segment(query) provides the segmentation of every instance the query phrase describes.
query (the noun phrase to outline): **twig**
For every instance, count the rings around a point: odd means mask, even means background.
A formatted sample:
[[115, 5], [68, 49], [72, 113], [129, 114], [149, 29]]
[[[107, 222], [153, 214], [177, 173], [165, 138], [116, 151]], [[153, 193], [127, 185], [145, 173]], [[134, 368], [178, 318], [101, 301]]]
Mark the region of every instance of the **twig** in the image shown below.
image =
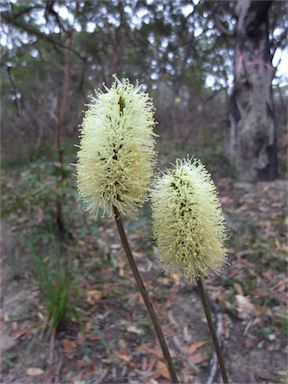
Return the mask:
[[[58, 181], [58, 185], [59, 189], [63, 186], [61, 184], [65, 178], [63, 153], [62, 140], [64, 125], [64, 121], [65, 111], [67, 106], [69, 85], [70, 75], [70, 62], [69, 51], [65, 50], [64, 55], [64, 66], [63, 71], [64, 79], [62, 97], [60, 104], [59, 112], [57, 122], [55, 135], [56, 147], [58, 156], [58, 160], [60, 165], [60, 177]], [[57, 227], [59, 231], [60, 236], [62, 237], [66, 234], [66, 230], [63, 218], [62, 203], [58, 193], [57, 195], [56, 202], [56, 221]], [[68, 36], [67, 47], [71, 47], [72, 41], [72, 36], [71, 34]]]
[[62, 48], [66, 50], [68, 49], [72, 52], [85, 63], [86, 63], [86, 58], [79, 53], [78, 51], [73, 48], [66, 45], [65, 43], [61, 42], [59, 38], [57, 39], [52, 37], [48, 34], [46, 34], [42, 32], [38, 29], [32, 25], [21, 20], [17, 19], [17, 15], [14, 17], [13, 13], [7, 12], [1, 12], [1, 16], [3, 20], [7, 23], [8, 23], [21, 30], [23, 30], [29, 34], [33, 35], [50, 43], [55, 47], [53, 48]]
[[[176, 335], [175, 335], [171, 337], [173, 338], [172, 339], [174, 343], [174, 344], [178, 351], [178, 356], [183, 357], [183, 346]], [[200, 369], [198, 368], [196, 364], [193, 363], [191, 359], [188, 359], [188, 364], [191, 369], [194, 373], [198, 374], [200, 373]], [[177, 322], [173, 316], [171, 311], [168, 311], [167, 316], [171, 324], [173, 324], [177, 325]]]
[[123, 247], [125, 251], [127, 258], [133, 273], [135, 279], [141, 294], [150, 316], [156, 332], [163, 354], [164, 358], [166, 362], [170, 377], [171, 383], [178, 383], [177, 377], [170, 353], [161, 327], [152, 302], [149, 296], [139, 272], [131, 251], [125, 232], [120, 213], [117, 208], [113, 205], [113, 210], [117, 226]]
[[210, 369], [209, 374], [205, 382], [205, 384], [212, 384], [216, 381], [215, 380], [217, 373], [217, 367], [218, 363], [217, 360], [217, 356], [215, 352], [214, 352], [212, 357], [210, 365]]
[[207, 320], [210, 332], [215, 349], [217, 356], [220, 369], [224, 384], [228, 384], [228, 379], [221, 350], [217, 337], [217, 336], [213, 323], [208, 303], [205, 293], [205, 291], [201, 277], [200, 279], [199, 277], [197, 281], [198, 289], [199, 293], [205, 313]]
[[[22, 321], [31, 320], [36, 318], [39, 317], [35, 314], [36, 315], [30, 315], [18, 318], [10, 318], [7, 320], [5, 320], [5, 323], [22, 322]], [[33, 326], [34, 328], [34, 325]]]
[[57, 341], [56, 339], [57, 354], [57, 358], [55, 360], [55, 364], [53, 368], [54, 381], [53, 379], [54, 384], [61, 384], [60, 375], [63, 364], [63, 353], [61, 347]]
[[105, 369], [102, 371], [102, 373], [99, 379], [95, 381], [95, 384], [101, 384], [99, 383], [103, 382], [103, 380], [105, 377], [108, 371], [109, 370]]
[[54, 353], [55, 343], [56, 331], [55, 327], [52, 327], [51, 325], [51, 331], [50, 342], [49, 359], [49, 364], [52, 366], [54, 359]]
[[[217, 308], [214, 302], [209, 302], [210, 306], [211, 306], [215, 316], [216, 332], [218, 341], [221, 347], [223, 335], [222, 319], [222, 315]], [[217, 373], [217, 364], [218, 366], [217, 355], [215, 351], [214, 350], [210, 363], [209, 373], [205, 382], [205, 384], [213, 384], [215, 381]]]
[[[173, 336], [173, 341], [178, 350], [180, 356], [183, 356], [183, 345], [182, 345], [177, 337], [178, 336]], [[198, 368], [196, 364], [195, 365], [191, 359], [187, 359], [187, 362], [190, 368], [195, 374], [199, 374], [200, 372], [200, 368]]]

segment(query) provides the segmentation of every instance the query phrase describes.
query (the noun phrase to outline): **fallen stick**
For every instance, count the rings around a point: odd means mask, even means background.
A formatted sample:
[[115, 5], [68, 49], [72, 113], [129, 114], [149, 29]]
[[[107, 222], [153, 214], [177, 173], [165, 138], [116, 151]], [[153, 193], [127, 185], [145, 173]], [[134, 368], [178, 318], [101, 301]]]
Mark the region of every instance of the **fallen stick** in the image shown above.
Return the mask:
[[[214, 322], [217, 336], [220, 346], [222, 346], [224, 336], [222, 322], [222, 314], [217, 304], [211, 300], [207, 299], [209, 300], [209, 305], [213, 312], [215, 320]], [[204, 383], [207, 384], [213, 384], [216, 380], [216, 378], [218, 374], [218, 362], [216, 353], [214, 350], [209, 366], [209, 371], [206, 379]]]

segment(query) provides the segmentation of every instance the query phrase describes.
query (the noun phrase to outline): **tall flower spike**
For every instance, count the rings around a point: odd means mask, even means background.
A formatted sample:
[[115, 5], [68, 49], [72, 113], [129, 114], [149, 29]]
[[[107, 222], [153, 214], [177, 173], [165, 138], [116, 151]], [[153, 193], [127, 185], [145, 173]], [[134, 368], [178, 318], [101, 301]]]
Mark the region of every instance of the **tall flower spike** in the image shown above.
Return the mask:
[[160, 249], [160, 257], [163, 267], [166, 271], [179, 271], [183, 273], [186, 281], [190, 282], [208, 274], [210, 269], [216, 270], [220, 268], [225, 258], [225, 249], [223, 245], [225, 235], [222, 211], [216, 195], [216, 188], [208, 172], [200, 161], [187, 159], [188, 160], [177, 160], [175, 168], [158, 178], [152, 194], [152, 204], [153, 224], [156, 241]]
[[153, 129], [155, 125], [154, 116], [154, 108], [151, 100], [148, 95], [140, 91], [140, 87], [131, 85], [128, 79], [118, 80], [115, 76], [115, 80], [110, 89], [106, 87], [104, 92], [98, 91], [88, 106], [82, 125], [80, 140], [80, 149], [78, 153], [77, 172], [77, 178], [78, 190], [88, 212], [95, 213], [100, 208], [112, 215], [112, 206], [116, 207], [120, 213], [131, 218], [135, 215], [139, 207], [142, 206], [147, 197], [147, 189], [149, 181], [153, 173], [154, 157], [154, 138]]

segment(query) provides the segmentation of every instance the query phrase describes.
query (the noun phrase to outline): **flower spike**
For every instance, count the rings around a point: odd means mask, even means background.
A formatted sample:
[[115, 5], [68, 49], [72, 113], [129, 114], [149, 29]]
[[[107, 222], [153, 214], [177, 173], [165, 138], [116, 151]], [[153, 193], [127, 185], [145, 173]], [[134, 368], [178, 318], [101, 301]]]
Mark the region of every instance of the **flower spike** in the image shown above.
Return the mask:
[[94, 213], [100, 208], [112, 215], [112, 206], [117, 208], [120, 213], [131, 218], [137, 213], [138, 208], [142, 206], [147, 197], [148, 184], [153, 173], [154, 157], [154, 138], [153, 129], [155, 125], [153, 104], [149, 96], [141, 91], [139, 85], [133, 86], [128, 79], [118, 80], [115, 75], [115, 80], [110, 89], [105, 87], [103, 92], [99, 90], [89, 103], [82, 125], [80, 139], [80, 148], [78, 152], [77, 173], [77, 179], [78, 189], [87, 211]]
[[216, 188], [209, 174], [200, 160], [187, 159], [185, 160], [177, 160], [174, 169], [166, 171], [156, 182], [152, 194], [152, 208], [154, 232], [157, 244], [160, 249], [160, 259], [165, 270], [170, 271], [182, 272], [187, 282], [195, 281], [200, 277], [208, 274], [209, 270], [218, 270], [225, 259], [225, 249], [223, 245], [225, 238], [224, 221], [221, 208], [216, 195]]

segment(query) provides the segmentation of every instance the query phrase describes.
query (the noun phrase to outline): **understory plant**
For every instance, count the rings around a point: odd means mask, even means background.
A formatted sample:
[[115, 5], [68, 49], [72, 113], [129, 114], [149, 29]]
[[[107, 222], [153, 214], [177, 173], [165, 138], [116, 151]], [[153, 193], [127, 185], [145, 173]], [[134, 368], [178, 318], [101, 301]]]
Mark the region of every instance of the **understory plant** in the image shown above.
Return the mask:
[[[105, 87], [104, 91], [98, 91], [89, 104], [82, 124], [77, 165], [77, 181], [79, 193], [85, 208], [90, 213], [97, 214], [100, 208], [103, 214], [114, 215], [123, 247], [137, 284], [154, 326], [172, 382], [178, 382], [169, 350], [157, 316], [134, 259], [127, 239], [121, 217], [135, 218], [138, 210], [147, 199], [155, 161], [154, 138], [154, 108], [148, 95], [142, 92], [140, 87], [131, 85], [128, 79], [120, 81], [116, 77], [110, 89]], [[177, 160], [175, 168], [158, 178], [152, 189], [152, 206], [155, 236], [161, 252], [161, 259], [164, 270], [182, 272], [188, 284], [196, 280], [218, 359], [224, 383], [228, 382], [223, 359], [211, 317], [201, 277], [206, 275], [212, 269], [218, 271], [225, 259], [225, 249], [223, 245], [225, 235], [222, 211], [216, 196], [216, 189], [207, 171], [199, 160]]]
[[35, 258], [34, 268], [36, 277], [39, 284], [40, 289], [45, 301], [47, 309], [47, 316], [52, 329], [56, 331], [64, 322], [68, 317], [71, 307], [70, 303], [72, 290], [75, 277], [73, 271], [66, 265], [64, 265], [61, 259], [64, 255], [48, 256], [46, 259], [39, 255], [38, 254]]
[[31, 241], [28, 245], [33, 256], [33, 271], [45, 304], [45, 315], [50, 336], [50, 350], [49, 363], [53, 362], [55, 335], [65, 324], [68, 319], [74, 314], [74, 307], [72, 304], [72, 297], [74, 302], [78, 292], [75, 278], [75, 274], [71, 262], [71, 253], [66, 251], [63, 243], [59, 244], [52, 234], [49, 242], [50, 246], [49, 251], [44, 254], [39, 245], [38, 237], [36, 237], [37, 244]]
[[110, 89], [105, 87], [104, 92], [98, 91], [89, 104], [82, 124], [77, 166], [77, 183], [80, 196], [87, 211], [93, 214], [97, 214], [99, 209], [109, 216], [114, 215], [122, 244], [135, 279], [154, 326], [172, 382], [178, 382], [170, 353], [154, 307], [146, 289], [136, 264], [129, 245], [122, 221], [122, 217], [134, 218], [138, 211], [148, 197], [148, 191], [149, 183], [153, 173], [155, 154], [153, 129], [155, 124], [153, 103], [149, 96], [141, 91], [138, 85], [134, 86], [126, 79], [120, 81], [116, 77]]
[[224, 222], [222, 210], [216, 195], [216, 188], [209, 174], [202, 163], [198, 159], [177, 160], [175, 167], [159, 176], [155, 183], [152, 195], [152, 206], [153, 228], [157, 244], [160, 250], [160, 258], [163, 267], [167, 272], [171, 271], [181, 273], [188, 284], [196, 282], [218, 359], [220, 369], [224, 383], [228, 382], [223, 358], [214, 327], [204, 289], [202, 277], [207, 275], [210, 270], [217, 272], [221, 267], [226, 258], [226, 254], [224, 246], [225, 234]]
[[44, 300], [46, 311], [46, 315], [51, 332], [52, 335], [56, 333], [65, 323], [73, 311], [73, 308], [71, 304], [71, 297], [75, 295], [76, 291], [75, 278], [75, 274], [72, 267], [70, 254], [66, 251], [64, 246], [60, 242], [60, 245], [52, 234], [49, 241], [50, 247], [49, 251], [44, 254], [43, 253], [38, 245], [40, 244], [38, 236], [35, 236], [35, 240], [31, 241], [27, 244], [33, 256], [34, 265], [33, 270], [34, 276], [38, 283], [40, 291]]

